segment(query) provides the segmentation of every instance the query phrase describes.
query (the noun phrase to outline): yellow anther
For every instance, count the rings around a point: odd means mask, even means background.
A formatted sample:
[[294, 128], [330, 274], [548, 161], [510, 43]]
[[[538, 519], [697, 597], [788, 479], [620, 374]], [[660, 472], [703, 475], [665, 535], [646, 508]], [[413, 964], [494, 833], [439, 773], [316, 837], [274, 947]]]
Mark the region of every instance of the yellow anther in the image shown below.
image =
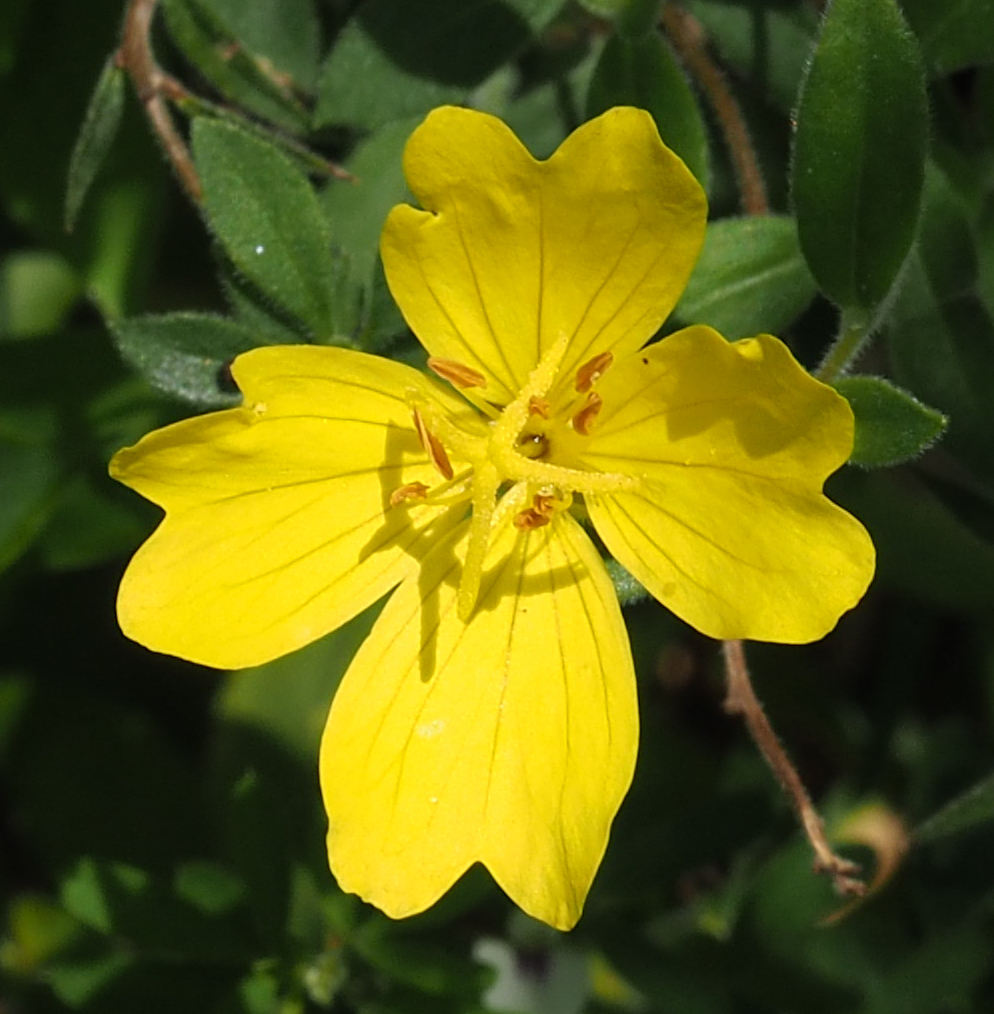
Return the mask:
[[613, 354], [609, 351], [600, 353], [578, 368], [575, 381], [575, 387], [577, 391], [583, 393], [589, 391], [593, 385], [613, 363]]
[[453, 360], [429, 357], [426, 365], [437, 375], [459, 389], [486, 388], [486, 380], [485, 376], [473, 368]]
[[589, 435], [591, 427], [602, 406], [602, 400], [596, 392], [590, 390], [585, 405], [572, 417], [572, 424], [574, 431], [583, 436]]
[[451, 463], [443, 446], [436, 436], [429, 429], [416, 406], [413, 410], [413, 419], [416, 431], [422, 445], [435, 467], [445, 479], [452, 479], [454, 472]]

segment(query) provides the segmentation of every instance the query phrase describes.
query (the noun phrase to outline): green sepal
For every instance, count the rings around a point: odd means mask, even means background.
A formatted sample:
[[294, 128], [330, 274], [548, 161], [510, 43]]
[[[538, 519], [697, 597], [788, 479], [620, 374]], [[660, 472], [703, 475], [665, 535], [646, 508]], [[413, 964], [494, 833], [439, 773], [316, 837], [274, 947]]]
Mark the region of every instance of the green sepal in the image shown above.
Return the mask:
[[199, 407], [223, 407], [238, 403], [240, 396], [226, 369], [237, 355], [261, 344], [257, 333], [232, 320], [211, 314], [182, 312], [167, 315], [126, 318], [112, 323], [111, 328], [121, 354], [159, 390]]
[[340, 32], [324, 66], [319, 83], [315, 126], [338, 124], [371, 130], [397, 118], [423, 114], [437, 105], [459, 101], [529, 43], [563, 6], [563, 0], [460, 0], [459, 4], [446, 0], [364, 0]]
[[254, 134], [230, 124], [202, 118], [193, 122], [193, 149], [204, 192], [204, 206], [210, 226], [234, 265], [274, 302], [303, 323], [319, 343], [339, 338], [333, 298], [335, 271], [330, 230], [316, 194], [303, 172], [278, 148]]
[[614, 587], [619, 603], [622, 607], [631, 605], [650, 599], [650, 594], [644, 586], [621, 564], [613, 558], [606, 558], [605, 563], [606, 569]]
[[827, 296], [842, 307], [871, 309], [879, 305], [891, 290], [914, 239], [924, 175], [928, 113], [923, 70], [918, 47], [894, 0], [835, 0], [827, 11], [816, 50], [801, 92], [794, 146], [792, 189], [801, 246], [812, 273]]
[[104, 65], [88, 105], [83, 122], [72, 152], [68, 170], [64, 210], [65, 231], [72, 232], [85, 198], [118, 133], [124, 106], [125, 74], [111, 55]]
[[835, 381], [832, 386], [847, 399], [854, 413], [856, 424], [855, 439], [850, 463], [865, 468], [873, 468], [893, 466], [918, 456], [935, 443], [946, 429], [949, 420], [941, 413], [921, 403], [913, 395], [881, 377], [861, 375], [846, 377]]
[[645, 109], [653, 116], [663, 141], [679, 155], [706, 190], [708, 186], [709, 170], [707, 135], [696, 98], [683, 71], [664, 40], [657, 33], [631, 38], [618, 33], [610, 36], [604, 46], [590, 82], [586, 104], [586, 113], [588, 120], [614, 106], [629, 105]]
[[723, 219], [708, 226], [703, 250], [689, 282], [674, 311], [674, 317], [684, 324], [708, 324], [731, 341], [761, 333], [779, 333], [799, 316], [815, 296], [817, 289], [800, 251], [794, 220], [786, 216], [770, 215]]

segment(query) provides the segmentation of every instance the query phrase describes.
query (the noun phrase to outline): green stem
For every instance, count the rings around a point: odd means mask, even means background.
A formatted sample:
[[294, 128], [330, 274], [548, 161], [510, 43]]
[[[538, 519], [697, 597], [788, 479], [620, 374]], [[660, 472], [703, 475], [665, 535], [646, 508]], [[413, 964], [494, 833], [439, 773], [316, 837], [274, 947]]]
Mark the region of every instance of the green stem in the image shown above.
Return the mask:
[[847, 309], [842, 311], [838, 335], [813, 376], [826, 383], [831, 383], [846, 372], [852, 363], [862, 350], [872, 333], [871, 318], [862, 310]]

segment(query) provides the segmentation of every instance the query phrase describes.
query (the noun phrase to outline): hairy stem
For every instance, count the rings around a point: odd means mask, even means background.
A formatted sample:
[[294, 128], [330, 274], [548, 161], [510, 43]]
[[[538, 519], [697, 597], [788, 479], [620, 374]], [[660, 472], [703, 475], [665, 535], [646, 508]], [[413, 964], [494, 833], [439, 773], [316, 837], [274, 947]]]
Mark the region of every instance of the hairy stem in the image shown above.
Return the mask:
[[186, 143], [175, 126], [166, 103], [166, 98], [176, 99], [186, 94], [186, 90], [181, 83], [160, 69], [151, 48], [150, 31], [158, 0], [129, 0], [125, 13], [120, 46], [116, 55], [117, 64], [128, 74], [150, 122], [180, 182], [192, 200], [199, 204], [202, 199], [202, 188]]
[[727, 679], [727, 692], [724, 706], [728, 713], [741, 715], [756, 745], [792, 802], [802, 827], [815, 854], [815, 871], [829, 874], [837, 891], [844, 895], [863, 895], [866, 886], [858, 876], [859, 866], [836, 855], [828, 843], [822, 822], [797, 772], [780, 743], [753, 689], [747, 666], [742, 642], [737, 639], [722, 642]]
[[667, 34], [686, 68], [697, 81], [710, 102], [727, 144], [745, 212], [750, 215], [769, 213], [765, 183], [756, 153], [751, 141], [745, 119], [722, 71], [708, 53], [704, 29], [690, 13], [671, 3], [665, 3], [661, 17]]

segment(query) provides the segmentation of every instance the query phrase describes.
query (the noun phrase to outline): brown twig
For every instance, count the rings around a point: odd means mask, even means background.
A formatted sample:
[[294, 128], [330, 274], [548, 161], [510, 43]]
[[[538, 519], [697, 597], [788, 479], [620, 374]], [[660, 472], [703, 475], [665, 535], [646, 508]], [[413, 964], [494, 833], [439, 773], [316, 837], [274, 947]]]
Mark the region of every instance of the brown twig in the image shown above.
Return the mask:
[[815, 853], [814, 871], [829, 874], [837, 891], [842, 895], [859, 896], [865, 892], [865, 885], [859, 877], [859, 866], [835, 854], [828, 843], [822, 822], [796, 770], [783, 749], [753, 689], [746, 662], [743, 645], [739, 639], [722, 642], [727, 679], [727, 692], [724, 705], [726, 712], [742, 716], [753, 739], [767, 763], [790, 798], [805, 833]]
[[154, 130], [163, 146], [165, 152], [186, 192], [198, 205], [202, 199], [202, 188], [186, 143], [175, 126], [165, 100], [183, 98], [188, 92], [181, 83], [161, 70], [156, 61], [151, 47], [150, 30], [158, 0], [129, 0], [125, 13], [120, 46], [116, 55], [116, 62], [129, 76]]
[[686, 68], [698, 82], [711, 104], [726, 141], [740, 192], [744, 211], [750, 215], [768, 213], [769, 207], [763, 175], [741, 110], [722, 71], [708, 53], [704, 29], [690, 13], [667, 1], [663, 7], [662, 20], [668, 36]]

